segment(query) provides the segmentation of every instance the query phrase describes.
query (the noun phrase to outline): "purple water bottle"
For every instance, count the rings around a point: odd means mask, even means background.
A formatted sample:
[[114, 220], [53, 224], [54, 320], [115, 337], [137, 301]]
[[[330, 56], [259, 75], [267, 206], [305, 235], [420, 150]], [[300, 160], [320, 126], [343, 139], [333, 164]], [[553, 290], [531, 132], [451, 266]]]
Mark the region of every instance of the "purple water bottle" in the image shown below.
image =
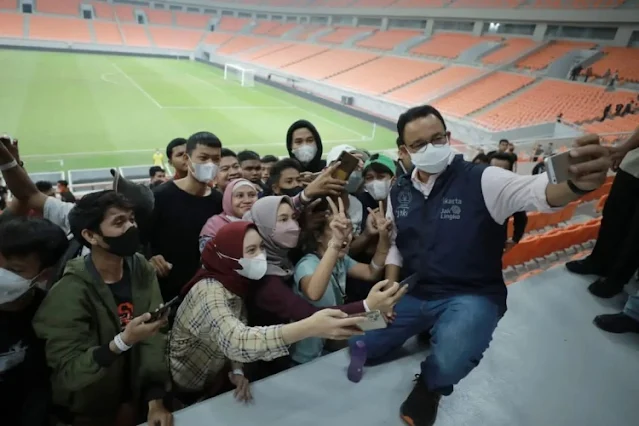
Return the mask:
[[356, 383], [360, 381], [362, 377], [363, 373], [363, 368], [367, 358], [367, 354], [365, 342], [359, 339], [351, 348], [350, 353], [351, 357], [351, 361], [347, 372], [347, 376], [349, 380]]

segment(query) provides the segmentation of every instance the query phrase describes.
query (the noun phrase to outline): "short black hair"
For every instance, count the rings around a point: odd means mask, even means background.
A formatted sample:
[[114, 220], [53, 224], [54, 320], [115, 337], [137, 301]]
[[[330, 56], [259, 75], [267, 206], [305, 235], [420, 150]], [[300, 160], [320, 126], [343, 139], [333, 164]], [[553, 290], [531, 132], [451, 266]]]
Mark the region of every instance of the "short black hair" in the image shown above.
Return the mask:
[[508, 139], [502, 138], [504, 139], [500, 139], [499, 142], [499, 144], [504, 143], [504, 142], [508, 144], [510, 143]]
[[397, 147], [399, 148], [404, 145], [403, 139], [399, 137], [397, 137], [396, 142]]
[[211, 148], [222, 148], [222, 144], [220, 140], [217, 136], [210, 132], [206, 131], [202, 131], [195, 133], [189, 137], [186, 143], [186, 151], [189, 156], [195, 149], [198, 145], [202, 145]]
[[512, 171], [513, 169], [514, 163], [514, 159], [513, 155], [508, 153], [496, 152], [490, 156], [490, 160], [494, 159], [503, 161], [507, 161], [509, 163], [509, 167], [508, 169]]
[[260, 159], [261, 163], [274, 163], [278, 161], [278, 157], [277, 157], [273, 155], [267, 155], [263, 157]]
[[434, 116], [442, 123], [444, 130], [447, 130], [446, 124], [442, 115], [437, 109], [430, 105], [421, 105], [409, 109], [399, 116], [397, 124], [398, 140], [398, 146], [404, 145], [403, 133], [407, 124], [420, 118], [426, 117], [430, 115]]
[[250, 160], [255, 160], [260, 161], [260, 157], [259, 154], [253, 151], [247, 150], [246, 150], [239, 152], [237, 155], [238, 162], [242, 163], [242, 162]]
[[163, 173], [165, 172], [163, 168], [160, 166], [151, 166], [149, 170], [149, 175], [151, 178], [155, 176], [155, 174], [159, 172]]
[[54, 266], [67, 250], [69, 242], [65, 233], [61, 228], [46, 219], [30, 217], [15, 217], [0, 224], [0, 252], [4, 258], [10, 258], [16, 256], [25, 256], [35, 253], [38, 257], [40, 262], [39, 271]]
[[237, 154], [233, 151], [230, 149], [226, 148], [222, 148], [221, 151], [221, 158], [229, 157], [233, 157], [237, 158]]
[[472, 161], [472, 163], [476, 163], [478, 162], [481, 164], [490, 164], [490, 161], [491, 157], [486, 154], [482, 153], [478, 153]]
[[172, 140], [171, 140], [167, 146], [166, 149], [166, 154], [168, 159], [172, 159], [173, 149], [179, 146], [185, 145], [187, 142], [187, 140], [183, 138], [176, 138]]
[[53, 189], [53, 186], [51, 182], [47, 181], [37, 181], [35, 184], [36, 187], [40, 192], [45, 193]]
[[59, 180], [58, 179], [57, 184], [65, 186], [69, 186], [69, 185], [68, 181], [64, 180]]
[[283, 171], [287, 169], [294, 169], [301, 173], [304, 171], [304, 170], [300, 162], [295, 159], [291, 158], [285, 158], [276, 162], [271, 168], [270, 172], [270, 176], [266, 184], [266, 191], [267, 195], [271, 193], [273, 185], [278, 182], [280, 178]]
[[81, 236], [81, 232], [85, 229], [100, 233], [100, 225], [104, 219], [105, 213], [111, 208], [118, 208], [122, 210], [126, 210], [133, 211], [134, 207], [123, 195], [111, 190], [104, 190], [88, 194], [79, 199], [69, 214], [69, 224], [74, 237], [83, 244], [88, 247], [91, 245]]

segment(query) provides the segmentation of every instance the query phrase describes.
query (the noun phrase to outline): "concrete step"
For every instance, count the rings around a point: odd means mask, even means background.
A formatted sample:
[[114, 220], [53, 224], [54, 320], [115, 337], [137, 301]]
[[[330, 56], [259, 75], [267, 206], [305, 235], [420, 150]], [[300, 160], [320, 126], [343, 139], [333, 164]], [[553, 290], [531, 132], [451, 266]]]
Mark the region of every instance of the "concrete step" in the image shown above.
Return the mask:
[[496, 106], [508, 101], [526, 91], [529, 90], [539, 84], [541, 80], [537, 77], [535, 80], [519, 89], [495, 101], [471, 113], [466, 117], [473, 117]]

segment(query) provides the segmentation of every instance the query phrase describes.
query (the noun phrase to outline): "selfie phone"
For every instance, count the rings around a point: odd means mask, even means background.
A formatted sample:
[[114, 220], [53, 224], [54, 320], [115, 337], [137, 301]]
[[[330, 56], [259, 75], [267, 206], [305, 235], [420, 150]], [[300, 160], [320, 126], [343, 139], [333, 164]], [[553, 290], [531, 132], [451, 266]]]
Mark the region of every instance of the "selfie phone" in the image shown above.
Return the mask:
[[173, 308], [178, 306], [180, 301], [179, 295], [175, 297], [168, 302], [151, 313], [151, 318], [146, 322], [149, 323], [154, 322], [165, 316], [167, 316]]
[[359, 159], [346, 151], [342, 151], [337, 161], [340, 161], [340, 165], [333, 173], [334, 178], [346, 181], [348, 180], [352, 172], [358, 167], [359, 163]]
[[404, 285], [408, 285], [407, 292], [407, 293], [411, 291], [412, 291], [416, 284], [417, 280], [417, 275], [416, 273], [404, 278], [400, 283], [399, 281], [400, 288], [404, 286]]
[[361, 313], [349, 315], [350, 318], [357, 317], [365, 317], [367, 321], [364, 321], [358, 324], [357, 327], [364, 331], [369, 331], [386, 328], [387, 327], [387, 323], [385, 315], [378, 310]]
[[544, 162], [548, 176], [550, 182], [554, 184], [562, 183], [567, 181], [576, 179], [577, 176], [569, 170], [570, 166], [590, 160], [586, 157], [575, 158], [570, 156], [570, 151], [566, 151], [546, 158]]

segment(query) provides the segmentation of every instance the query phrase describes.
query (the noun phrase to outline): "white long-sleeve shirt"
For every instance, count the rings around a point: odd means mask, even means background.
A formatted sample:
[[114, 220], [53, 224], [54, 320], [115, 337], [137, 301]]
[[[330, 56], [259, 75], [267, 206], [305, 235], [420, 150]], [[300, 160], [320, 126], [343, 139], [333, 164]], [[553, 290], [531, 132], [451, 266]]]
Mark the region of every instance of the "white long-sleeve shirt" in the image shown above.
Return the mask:
[[[557, 210], [548, 204], [546, 197], [546, 188], [549, 181], [546, 173], [531, 176], [519, 175], [501, 168], [491, 166], [486, 168], [481, 178], [481, 184], [485, 205], [492, 218], [499, 224], [503, 224], [515, 213], [521, 211], [534, 211], [549, 212]], [[387, 203], [386, 218], [393, 222], [393, 230], [391, 234], [391, 246], [385, 264], [390, 265], [402, 266], [402, 257], [396, 245], [396, 229], [394, 225], [394, 215], [390, 195]], [[416, 167], [411, 176], [413, 187], [423, 194], [426, 200], [433, 189], [436, 180], [440, 174], [430, 176], [426, 183], [421, 182], [418, 178]]]

